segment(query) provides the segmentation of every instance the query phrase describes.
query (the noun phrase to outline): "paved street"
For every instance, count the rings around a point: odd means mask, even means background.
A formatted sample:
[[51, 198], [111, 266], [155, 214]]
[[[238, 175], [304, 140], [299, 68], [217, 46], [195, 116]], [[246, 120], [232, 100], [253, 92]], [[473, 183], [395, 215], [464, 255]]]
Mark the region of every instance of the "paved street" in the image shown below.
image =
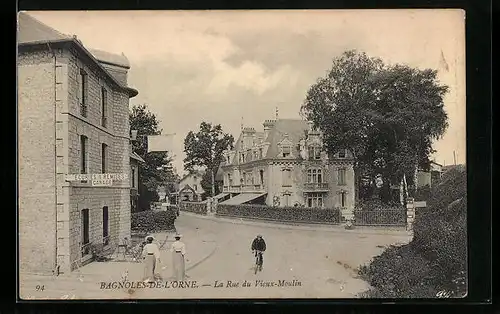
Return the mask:
[[[98, 281], [120, 281], [125, 268], [129, 273], [128, 279], [133, 282], [142, 278], [142, 265], [135, 263], [93, 263], [81, 269], [81, 274], [74, 273], [54, 280], [57, 284], [48, 281], [47, 287], [52, 286], [43, 293], [33, 291], [34, 286], [42, 282], [40, 278], [27, 277], [22, 284], [30, 294], [37, 297], [56, 297], [55, 290], [58, 286], [57, 298], [66, 295], [78, 298], [285, 298], [350, 298], [369, 288], [365, 282], [356, 278], [356, 268], [382, 252], [384, 247], [393, 244], [409, 242], [409, 236], [403, 231], [382, 232], [372, 229], [363, 229], [345, 230], [339, 227], [300, 227], [261, 223], [235, 221], [226, 219], [200, 217], [190, 213], [182, 213], [176, 222], [177, 230], [183, 234], [187, 249], [187, 280], [195, 280], [197, 288], [192, 288], [100, 289]], [[264, 255], [264, 268], [262, 272], [253, 274], [254, 258], [250, 251], [250, 243], [258, 233], [262, 234], [269, 248]], [[171, 276], [171, 256], [163, 249], [162, 254], [163, 263], [160, 269], [164, 282]], [[289, 286], [278, 287], [280, 279], [288, 282]], [[238, 287], [227, 287], [228, 281], [238, 285]], [[214, 288], [215, 281], [222, 283], [222, 287]], [[161, 241], [165, 238], [166, 234], [156, 236]], [[249, 287], [242, 287], [244, 281], [249, 282]]]

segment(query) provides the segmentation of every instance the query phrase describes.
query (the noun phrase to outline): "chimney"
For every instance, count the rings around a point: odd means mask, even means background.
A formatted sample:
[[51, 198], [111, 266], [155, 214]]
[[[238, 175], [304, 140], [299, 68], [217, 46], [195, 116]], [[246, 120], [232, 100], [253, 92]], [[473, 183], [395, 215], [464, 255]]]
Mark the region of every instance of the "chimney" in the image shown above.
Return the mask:
[[265, 120], [264, 124], [263, 122], [264, 130], [264, 140], [266, 140], [268, 136], [270, 131], [274, 126], [276, 122], [276, 120]]

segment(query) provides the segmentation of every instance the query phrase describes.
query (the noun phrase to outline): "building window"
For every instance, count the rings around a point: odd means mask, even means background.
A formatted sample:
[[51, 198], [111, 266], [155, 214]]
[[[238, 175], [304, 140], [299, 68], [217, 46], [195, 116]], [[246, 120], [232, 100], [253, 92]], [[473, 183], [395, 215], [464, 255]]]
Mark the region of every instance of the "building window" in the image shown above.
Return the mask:
[[339, 158], [346, 158], [346, 150], [344, 149], [340, 151], [339, 150], [338, 157]]
[[132, 167], [131, 172], [131, 178], [132, 188], [135, 188], [136, 186], [136, 168], [134, 167]]
[[229, 165], [230, 161], [230, 156], [227, 156], [227, 162]]
[[106, 173], [106, 169], [107, 165], [106, 163], [108, 150], [108, 146], [107, 145], [103, 143], [101, 149], [101, 167], [102, 173]]
[[340, 203], [341, 207], [345, 207], [346, 199], [346, 193], [345, 191], [341, 191], [339, 195], [340, 199]]
[[80, 69], [79, 78], [79, 89], [80, 109], [80, 113], [83, 117], [87, 117], [88, 108], [87, 103], [87, 96], [88, 80], [88, 76], [84, 69]]
[[103, 86], [101, 89], [101, 124], [103, 127], [107, 127], [107, 112], [108, 102], [107, 91]]
[[338, 185], [345, 185], [346, 183], [346, 169], [342, 168], [343, 169], [338, 169]]
[[263, 150], [261, 147], [259, 150], [259, 159], [262, 159], [263, 157]]
[[80, 160], [81, 174], [85, 174], [88, 172], [87, 153], [88, 138], [86, 136], [82, 135], [80, 137]]
[[103, 235], [102, 233], [103, 239], [103, 243], [104, 245], [108, 245], [109, 243], [109, 219], [108, 206], [104, 206], [103, 209]]
[[90, 254], [90, 249], [89, 222], [89, 209], [82, 209], [81, 212], [81, 249], [82, 257], [86, 256], [86, 255]]
[[228, 174], [228, 180], [229, 186], [233, 186], [233, 182], [231, 174]]
[[308, 193], [307, 196], [306, 201], [307, 207], [323, 207], [324, 204], [323, 199], [323, 194], [319, 193]]
[[243, 185], [246, 185], [247, 181], [247, 174], [245, 173], [243, 173]]
[[282, 157], [284, 157], [285, 158], [290, 156], [291, 154], [291, 147], [289, 146], [283, 146], [282, 149]]
[[283, 196], [283, 205], [286, 207], [290, 206], [290, 193], [284, 193]]
[[264, 184], [264, 171], [262, 170], [259, 171], [260, 177], [260, 182], [263, 186]]
[[196, 192], [197, 190], [197, 185], [195, 183], [193, 187]]
[[307, 182], [310, 183], [322, 183], [323, 181], [322, 174], [322, 170], [320, 169], [308, 169], [307, 174]]
[[288, 187], [292, 186], [291, 173], [291, 169], [283, 169], [282, 174], [282, 186], [286, 186]]
[[308, 150], [309, 152], [309, 160], [319, 160], [321, 157], [321, 151], [320, 147], [314, 146], [309, 146]]

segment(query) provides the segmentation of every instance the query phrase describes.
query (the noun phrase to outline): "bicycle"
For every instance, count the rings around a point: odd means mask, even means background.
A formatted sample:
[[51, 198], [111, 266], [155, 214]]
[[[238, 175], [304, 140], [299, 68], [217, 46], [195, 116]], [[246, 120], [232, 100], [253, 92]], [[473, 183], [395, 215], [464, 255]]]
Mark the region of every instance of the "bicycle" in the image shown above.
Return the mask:
[[262, 271], [263, 259], [262, 257], [263, 253], [262, 251], [257, 251], [255, 252], [256, 260], [254, 270], [254, 274], [258, 273], [256, 272], [258, 271]]

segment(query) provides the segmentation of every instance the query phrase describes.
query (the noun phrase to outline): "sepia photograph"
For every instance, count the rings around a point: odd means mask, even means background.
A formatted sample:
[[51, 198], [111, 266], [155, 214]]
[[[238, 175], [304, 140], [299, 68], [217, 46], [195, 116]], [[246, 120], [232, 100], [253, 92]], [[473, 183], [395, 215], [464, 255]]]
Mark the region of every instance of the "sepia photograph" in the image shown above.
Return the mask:
[[467, 296], [467, 220], [465, 11], [457, 9], [390, 9], [378, 10], [22, 11], [17, 16], [18, 266], [18, 296], [20, 300], [89, 300], [278, 299], [463, 298]]

